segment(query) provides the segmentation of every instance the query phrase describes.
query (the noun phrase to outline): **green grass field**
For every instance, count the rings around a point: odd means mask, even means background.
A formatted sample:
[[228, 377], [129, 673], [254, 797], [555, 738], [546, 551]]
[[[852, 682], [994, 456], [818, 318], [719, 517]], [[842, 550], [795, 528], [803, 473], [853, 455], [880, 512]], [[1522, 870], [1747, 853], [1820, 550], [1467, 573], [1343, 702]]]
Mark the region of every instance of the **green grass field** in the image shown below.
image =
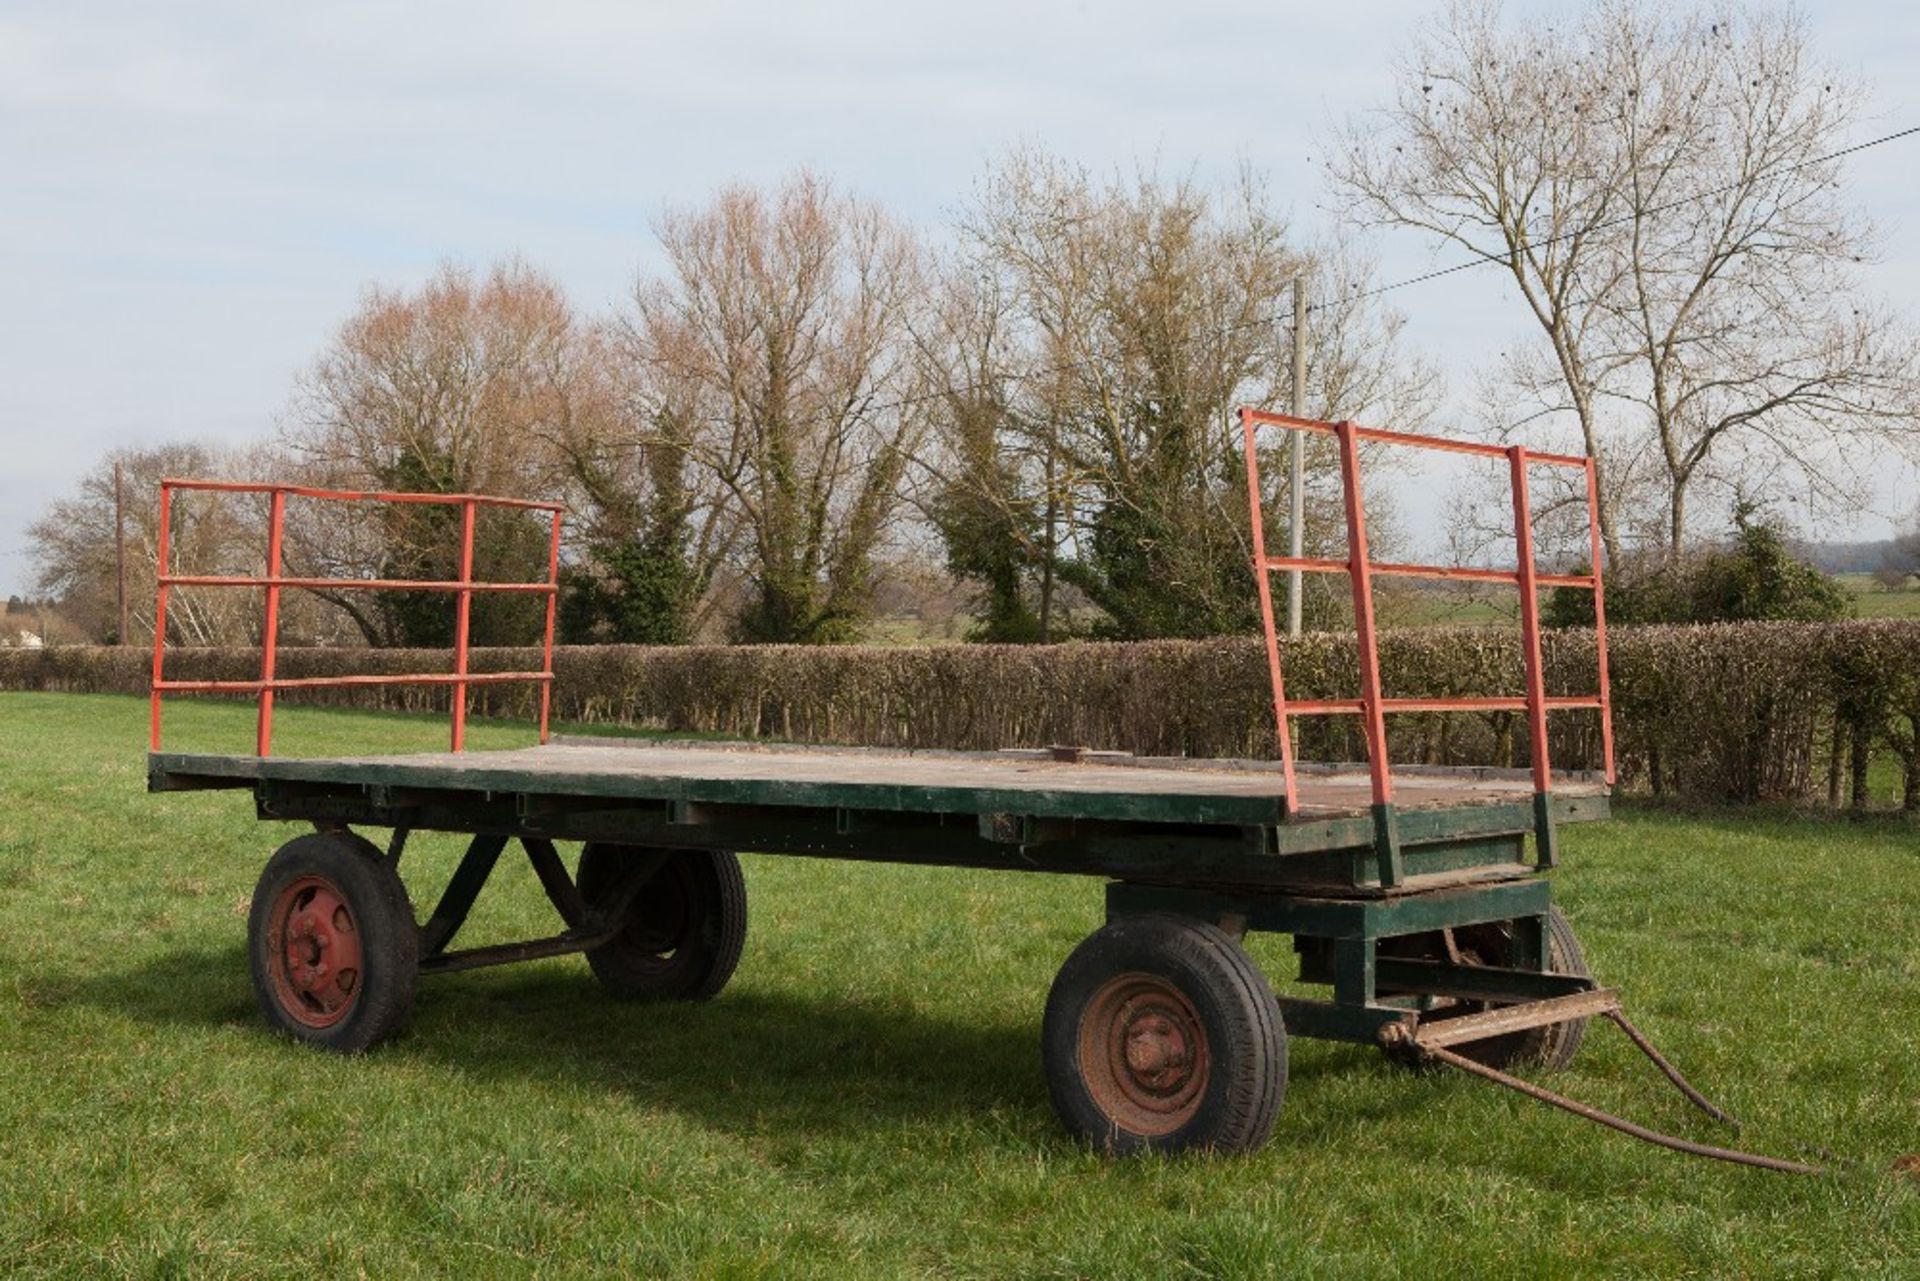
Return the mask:
[[[662, 1009], [609, 1001], [577, 957], [427, 979], [411, 1033], [365, 1058], [334, 1059], [267, 1035], [253, 1006], [243, 952], [245, 902], [264, 858], [294, 831], [257, 824], [243, 793], [143, 794], [144, 704], [133, 699], [14, 693], [0, 700], [0, 1275], [34, 1275], [1092, 1277], [1920, 1276], [1920, 1182], [1889, 1169], [1920, 1143], [1920, 838], [1911, 827], [1726, 814], [1683, 816], [1629, 808], [1613, 823], [1567, 830], [1557, 887], [1603, 980], [1622, 987], [1640, 1024], [1702, 1085], [1748, 1121], [1741, 1143], [1786, 1156], [1827, 1150], [1839, 1173], [1819, 1181], [1725, 1167], [1653, 1149], [1466, 1078], [1399, 1071], [1365, 1048], [1295, 1041], [1290, 1091], [1271, 1145], [1253, 1158], [1108, 1161], [1071, 1146], [1048, 1108], [1036, 1038], [1052, 973], [1100, 915], [1091, 880], [749, 858], [753, 927], [736, 981], [711, 1005]], [[1688, 1111], [1612, 1029], [1598, 1027], [1562, 1085], [1577, 1096], [1710, 1142], [1729, 1136]], [[438, 722], [295, 710], [284, 713], [287, 750], [338, 751], [436, 745]], [[463, 942], [548, 931], [549, 913], [525, 864], [505, 862]], [[182, 703], [169, 716], [169, 745], [246, 749], [251, 709]], [[415, 900], [435, 894], [457, 847], [421, 837], [406, 857]], [[1255, 947], [1277, 980], [1292, 974], [1283, 939]], [[480, 747], [521, 736], [482, 725]]]
[[1848, 574], [1839, 576], [1851, 599], [1855, 614], [1864, 618], [1909, 618], [1920, 617], [1920, 588], [1910, 587], [1895, 591], [1886, 590], [1875, 583], [1870, 574]]

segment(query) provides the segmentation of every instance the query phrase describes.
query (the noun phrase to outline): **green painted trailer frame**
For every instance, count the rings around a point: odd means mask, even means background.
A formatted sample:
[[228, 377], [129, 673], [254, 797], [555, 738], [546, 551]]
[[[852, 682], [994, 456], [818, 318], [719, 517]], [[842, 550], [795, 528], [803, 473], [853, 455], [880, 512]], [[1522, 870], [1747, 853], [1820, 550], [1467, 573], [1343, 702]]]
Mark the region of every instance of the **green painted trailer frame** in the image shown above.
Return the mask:
[[[267, 860], [249, 910], [248, 949], [256, 993], [269, 1023], [309, 1043], [352, 1053], [402, 1029], [421, 974], [578, 953], [616, 994], [653, 999], [707, 999], [724, 988], [745, 943], [747, 886], [736, 851], [1067, 874], [1103, 879], [1108, 920], [1066, 958], [1048, 996], [1040, 1043], [1055, 1108], [1072, 1133], [1109, 1151], [1248, 1150], [1266, 1141], [1284, 1094], [1289, 1034], [1373, 1044], [1398, 1060], [1445, 1063], [1668, 1148], [1785, 1171], [1812, 1167], [1662, 1136], [1502, 1072], [1526, 1060], [1564, 1067], [1592, 1018], [1606, 1016], [1696, 1105], [1726, 1121], [1623, 1016], [1617, 994], [1596, 984], [1549, 889], [1562, 824], [1606, 818], [1613, 770], [1603, 621], [1596, 629], [1597, 693], [1549, 696], [1541, 660], [1537, 592], [1543, 584], [1590, 590], [1603, 619], [1592, 462], [1242, 410], [1251, 511], [1262, 510], [1257, 428], [1331, 433], [1339, 444], [1349, 541], [1345, 560], [1265, 555], [1259, 518], [1251, 529], [1280, 759], [1274, 762], [1140, 758], [1070, 746], [989, 753], [597, 738], [547, 740], [561, 527], [558, 507], [467, 495], [378, 494], [216, 482], [163, 481], [148, 773], [150, 791], [249, 790], [260, 819], [312, 825]], [[281, 574], [281, 525], [287, 498], [457, 505], [463, 518], [459, 578], [416, 586], [455, 596], [454, 671], [427, 676], [276, 677], [278, 594], [330, 583]], [[1402, 444], [1506, 459], [1511, 473], [1519, 564], [1513, 571], [1373, 563], [1368, 557], [1358, 466], [1361, 444]], [[1391, 699], [1382, 686], [1370, 586], [1373, 573], [1513, 583], [1520, 592], [1526, 695]], [[416, 682], [451, 687], [452, 752], [293, 759], [270, 756], [272, 699], [279, 690]], [[1362, 696], [1290, 702], [1285, 692], [1268, 576], [1277, 571], [1347, 574], [1353, 587]], [[266, 614], [261, 675], [254, 681], [163, 680], [167, 590], [170, 584], [263, 590]], [[268, 493], [271, 535], [262, 576], [175, 575], [166, 549], [171, 490]], [[1524, 712], [1528, 770], [1404, 768], [1390, 763], [1385, 716], [1392, 713]], [[519, 842], [563, 927], [546, 938], [460, 949], [452, 946], [510, 842]], [[1542, 464], [1585, 472], [1594, 568], [1585, 574], [1541, 574], [1533, 556], [1527, 472]], [[545, 595], [546, 634], [540, 671], [474, 675], [467, 664], [471, 598], [496, 589]], [[255, 756], [161, 751], [161, 698], [168, 692], [258, 695]], [[472, 573], [475, 510], [500, 503], [552, 513], [548, 573], [543, 583], [482, 583]], [[540, 746], [509, 751], [462, 752], [469, 685], [508, 680], [538, 684]], [[466, 834], [468, 849], [422, 921], [398, 870], [413, 831]], [[1361, 717], [1367, 764], [1323, 767], [1294, 759], [1290, 717], [1352, 714]], [[1548, 713], [1597, 711], [1604, 768], [1597, 776], [1553, 772], [1548, 757]], [[1251, 930], [1290, 935], [1304, 983], [1328, 989], [1324, 1000], [1277, 995], [1238, 941]], [[411, 584], [370, 580], [331, 585], [395, 590]], [[555, 842], [583, 843], [571, 871]], [[384, 850], [363, 833], [386, 830]]]
[[[260, 819], [308, 823], [320, 830], [386, 830], [393, 859], [414, 830], [468, 834], [472, 841], [424, 926], [421, 970], [457, 969], [588, 950], [604, 941], [607, 925], [590, 921], [552, 842], [577, 841], [643, 849], [740, 851], [1104, 877], [1109, 918], [1166, 912], [1214, 923], [1232, 934], [1267, 930], [1294, 936], [1305, 980], [1330, 988], [1329, 1000], [1282, 1000], [1287, 1032], [1375, 1044], [1390, 1023], [1415, 1028], [1422, 1012], [1445, 1000], [1530, 1001], [1594, 989], [1590, 978], [1547, 974], [1543, 935], [1552, 900], [1537, 847], [1542, 816], [1524, 771], [1403, 769], [1395, 835], [1401, 871], [1386, 883], [1365, 767], [1300, 768], [1298, 811], [1288, 813], [1271, 763], [1148, 758], [1060, 749], [999, 753], [921, 752], [633, 739], [563, 738], [525, 750], [310, 759], [152, 752], [150, 790], [249, 789]], [[549, 938], [454, 952], [450, 946], [509, 841], [521, 841], [566, 928]], [[1514, 953], [1499, 967], [1383, 955], [1382, 944], [1493, 922], [1510, 925]], [[1544, 811], [1549, 825], [1605, 818], [1610, 803], [1602, 781], [1565, 775]]]

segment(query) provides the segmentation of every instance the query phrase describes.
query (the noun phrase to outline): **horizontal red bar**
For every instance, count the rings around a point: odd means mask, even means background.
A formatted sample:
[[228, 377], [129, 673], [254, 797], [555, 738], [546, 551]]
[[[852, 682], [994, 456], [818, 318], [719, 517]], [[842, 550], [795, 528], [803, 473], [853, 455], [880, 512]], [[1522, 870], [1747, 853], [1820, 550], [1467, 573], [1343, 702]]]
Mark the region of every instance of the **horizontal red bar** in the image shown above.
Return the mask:
[[325, 500], [342, 501], [369, 501], [441, 505], [461, 505], [471, 502], [479, 506], [536, 510], [558, 513], [564, 511], [564, 505], [556, 503], [474, 494], [437, 494], [401, 492], [337, 490], [298, 485], [254, 483], [250, 482], [167, 478], [160, 481], [163, 489], [193, 490], [242, 493], [280, 493]]
[[189, 681], [167, 680], [152, 683], [155, 690], [167, 692], [254, 692], [309, 688], [412, 685], [488, 684], [515, 682], [551, 682], [554, 678], [552, 672], [503, 672], [493, 673], [402, 675], [358, 675], [241, 681]]
[[1346, 714], [1363, 712], [1365, 705], [1362, 699], [1349, 700], [1328, 700], [1288, 701], [1285, 706], [1286, 715]]
[[[1495, 696], [1491, 697], [1424, 698], [1389, 698], [1381, 700], [1383, 710], [1390, 713], [1511, 710], [1527, 710], [1527, 699], [1519, 696]], [[1363, 699], [1347, 700], [1288, 701], [1285, 707], [1286, 715], [1310, 715], [1358, 713], [1364, 710]], [[1596, 697], [1549, 697], [1545, 703], [1548, 711], [1580, 710], [1599, 710], [1602, 702]]]
[[1265, 557], [1264, 565], [1269, 571], [1290, 570], [1299, 570], [1307, 572], [1336, 573], [1349, 572], [1350, 566], [1347, 561], [1321, 558], [1295, 557]]
[[[1507, 447], [1478, 442], [1457, 440], [1355, 425], [1353, 434], [1359, 439], [1424, 448], [1437, 451], [1493, 458], [1507, 458]], [[1239, 412], [1255, 422], [1289, 429], [1335, 434], [1336, 425], [1330, 422], [1302, 418], [1243, 407]], [[1529, 451], [1525, 455], [1528, 462], [1585, 469], [1588, 460], [1583, 457]]]
[[[1487, 568], [1434, 566], [1417, 564], [1374, 562], [1368, 567], [1374, 575], [1427, 578], [1441, 580], [1485, 581], [1519, 585], [1518, 571]], [[1347, 572], [1351, 569], [1346, 561], [1320, 558], [1267, 557], [1264, 563], [1267, 570], [1331, 573]], [[1535, 581], [1540, 585], [1592, 589], [1594, 581], [1591, 575], [1559, 574], [1538, 574]]]
[[1377, 575], [1455, 580], [1484, 581], [1518, 584], [1520, 575], [1516, 571], [1485, 568], [1434, 566], [1399, 563], [1375, 563], [1369, 568]]
[[409, 580], [192, 575], [163, 575], [158, 581], [169, 586], [268, 587], [322, 589], [413, 590], [439, 592], [455, 592], [460, 591], [553, 594], [557, 589], [553, 583], [500, 582], [441, 580]]

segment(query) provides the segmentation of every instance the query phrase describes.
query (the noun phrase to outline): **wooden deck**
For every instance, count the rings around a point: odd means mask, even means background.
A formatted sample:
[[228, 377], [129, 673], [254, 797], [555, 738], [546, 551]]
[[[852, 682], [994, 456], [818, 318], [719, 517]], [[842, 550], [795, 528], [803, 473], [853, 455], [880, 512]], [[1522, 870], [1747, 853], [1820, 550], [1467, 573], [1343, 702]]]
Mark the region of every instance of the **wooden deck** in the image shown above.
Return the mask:
[[[882, 811], [991, 814], [1213, 824], [1256, 824], [1365, 815], [1372, 799], [1365, 767], [1302, 767], [1298, 773], [1299, 812], [1286, 815], [1278, 768], [1269, 762], [1182, 760], [1096, 753], [1075, 761], [1055, 760], [1046, 752], [974, 753], [809, 747], [744, 743], [572, 738], [519, 750], [324, 758], [295, 758], [154, 753], [149, 772], [155, 791], [240, 786], [262, 780], [428, 789], [466, 793], [514, 792], [561, 796], [848, 808]], [[1531, 796], [1531, 781], [1521, 772], [1481, 770], [1395, 770], [1395, 802], [1403, 812], [1520, 804]], [[1556, 780], [1557, 796], [1604, 797], [1606, 787], [1582, 775]]]

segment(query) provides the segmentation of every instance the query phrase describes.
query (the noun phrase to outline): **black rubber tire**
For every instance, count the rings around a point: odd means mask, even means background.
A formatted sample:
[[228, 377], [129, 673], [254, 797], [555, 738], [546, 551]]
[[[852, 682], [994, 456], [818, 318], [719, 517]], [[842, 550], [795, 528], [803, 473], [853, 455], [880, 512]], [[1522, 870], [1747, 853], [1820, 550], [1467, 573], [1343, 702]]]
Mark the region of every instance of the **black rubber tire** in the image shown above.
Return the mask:
[[[608, 942], [584, 953], [595, 975], [606, 988], [623, 999], [706, 1001], [719, 993], [732, 977], [743, 951], [747, 928], [747, 898], [743, 873], [737, 856], [726, 851], [670, 850], [632, 901], [620, 932]], [[634, 846], [589, 843], [581, 852], [576, 880], [589, 912], [624, 893], [626, 878], [640, 873], [649, 857], [661, 852]]]
[[[412, 1013], [419, 971], [419, 934], [408, 895], [395, 869], [369, 841], [349, 832], [305, 834], [284, 844], [267, 863], [256, 885], [249, 914], [248, 945], [252, 983], [265, 1019], [277, 1031], [306, 1043], [341, 1053], [359, 1053], [404, 1031]], [[272, 916], [283, 893], [298, 880], [318, 876], [333, 885], [351, 911], [361, 955], [355, 992], [344, 1016], [328, 1027], [314, 1027], [300, 1021], [283, 1005], [270, 970], [279, 945]]]
[[[1115, 919], [1083, 941], [1064, 963], [1048, 995], [1042, 1033], [1042, 1057], [1054, 1107], [1065, 1127], [1077, 1138], [1113, 1155], [1200, 1150], [1230, 1153], [1254, 1150], [1268, 1139], [1284, 1097], [1287, 1077], [1287, 1040], [1277, 1000], [1262, 974], [1236, 940], [1212, 924], [1171, 915], [1145, 914]], [[1113, 983], [1143, 976], [1167, 985], [1184, 1000], [1204, 1031], [1207, 1068], [1190, 1116], [1169, 1132], [1142, 1133], [1130, 1128], [1097, 1101], [1083, 1061], [1083, 1018], [1095, 1015], [1091, 1003]]]
[[[1570, 1066], [1584, 1041], [1589, 1019], [1582, 1018], [1450, 1047], [1454, 1052], [1500, 1070], [1523, 1066], [1536, 1066], [1553, 1072]], [[1546, 917], [1547, 973], [1590, 978], [1591, 972], [1570, 922], [1558, 907], [1552, 907]], [[1505, 966], [1511, 965], [1513, 936], [1512, 922], [1496, 922], [1455, 931], [1457, 945], [1478, 963]], [[1462, 1007], [1460, 1013], [1473, 1013], [1490, 1007], [1474, 1002]], [[1393, 1050], [1388, 1056], [1399, 1062], [1408, 1061], [1404, 1054]]]

